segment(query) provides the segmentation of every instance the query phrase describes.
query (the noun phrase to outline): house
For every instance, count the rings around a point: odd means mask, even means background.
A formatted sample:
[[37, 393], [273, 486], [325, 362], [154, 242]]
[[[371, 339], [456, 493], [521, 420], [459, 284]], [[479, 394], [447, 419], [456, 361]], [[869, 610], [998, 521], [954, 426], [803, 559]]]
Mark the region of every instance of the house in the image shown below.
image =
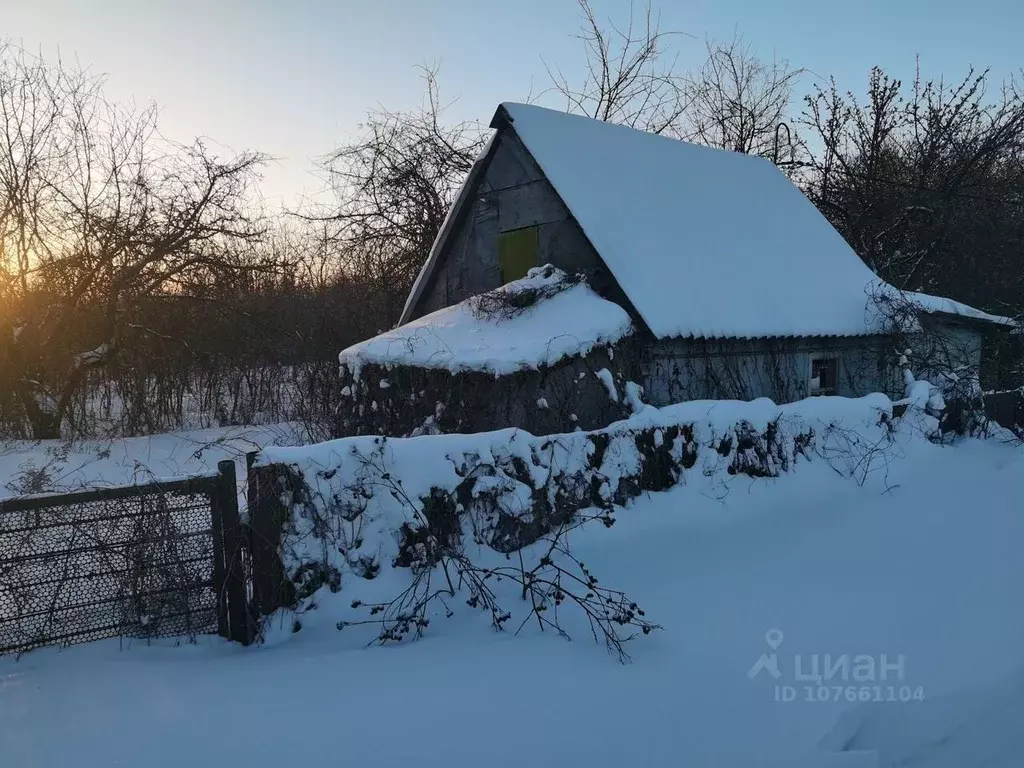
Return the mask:
[[524, 278], [534, 268], [549, 264], [568, 275], [582, 275], [596, 295], [624, 310], [632, 320], [642, 350], [635, 373], [648, 401], [656, 405], [693, 399], [749, 399], [766, 396], [780, 403], [820, 394], [857, 396], [874, 391], [902, 394], [898, 359], [909, 339], [929, 338], [929, 364], [941, 347], [942, 367], [978, 368], [984, 334], [1014, 323], [945, 298], [901, 292], [881, 282], [805, 196], [778, 168], [765, 159], [700, 146], [538, 106], [506, 103], [499, 106], [490, 126], [496, 131], [468, 175], [404, 307], [398, 328], [413, 323], [429, 327], [431, 314]]

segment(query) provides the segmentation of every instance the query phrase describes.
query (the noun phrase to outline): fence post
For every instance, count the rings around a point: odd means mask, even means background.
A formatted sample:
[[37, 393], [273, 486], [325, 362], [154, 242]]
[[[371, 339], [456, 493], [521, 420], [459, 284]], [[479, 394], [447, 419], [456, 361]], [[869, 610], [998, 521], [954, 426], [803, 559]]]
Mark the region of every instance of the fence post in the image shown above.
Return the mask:
[[259, 451], [250, 451], [245, 454], [245, 490], [247, 510], [246, 520], [241, 530], [248, 559], [248, 577], [246, 600], [246, 624], [250, 644], [260, 636], [261, 624], [258, 608], [258, 594], [255, 582], [257, 573], [253, 543], [253, 513], [251, 485], [253, 468], [259, 455]]
[[227, 638], [231, 637], [228, 608], [227, 578], [226, 580], [227, 567], [230, 557], [226, 541], [223, 504], [224, 500], [221, 491], [221, 477], [218, 475], [209, 494], [213, 548], [213, 586], [216, 600], [218, 635]]
[[247, 491], [251, 545], [253, 592], [253, 607], [256, 617], [268, 616], [281, 607], [291, 605], [293, 601], [289, 583], [285, 579], [284, 567], [279, 553], [284, 525], [291, 511], [282, 500], [282, 492], [289, 490], [289, 474], [286, 468], [279, 465], [254, 466], [249, 470]]
[[235, 464], [233, 460], [225, 460], [218, 463], [217, 499], [215, 506], [219, 506], [225, 568], [220, 607], [226, 613], [228, 638], [246, 645], [252, 642], [248, 616], [245, 570], [243, 559], [242, 534], [239, 516]]

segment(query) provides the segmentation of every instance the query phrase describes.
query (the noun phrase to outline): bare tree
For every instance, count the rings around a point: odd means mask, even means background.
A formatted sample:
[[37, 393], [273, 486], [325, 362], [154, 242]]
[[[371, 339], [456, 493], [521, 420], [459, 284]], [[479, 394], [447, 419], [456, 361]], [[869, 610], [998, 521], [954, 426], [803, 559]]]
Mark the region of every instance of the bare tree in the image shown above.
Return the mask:
[[780, 135], [777, 129], [786, 119], [792, 99], [793, 89], [803, 70], [792, 68], [785, 59], [763, 60], [757, 56], [750, 43], [737, 34], [727, 43], [706, 41], [707, 57], [701, 68], [687, 77], [688, 102], [686, 138], [709, 146], [770, 158], [777, 162], [794, 160], [795, 140], [787, 131]]
[[441, 101], [436, 68], [423, 68], [426, 91], [423, 103], [413, 111], [390, 111], [383, 108], [369, 114], [356, 141], [338, 148], [320, 163], [336, 196], [332, 204], [304, 214], [305, 218], [328, 225], [320, 234], [332, 241], [347, 273], [364, 279], [367, 289], [381, 297], [376, 312], [393, 320], [425, 260], [462, 183], [486, 141], [486, 129], [472, 121], [446, 123], [444, 116], [451, 104]]
[[233, 251], [232, 244], [254, 240], [262, 234], [259, 216], [249, 208], [247, 194], [263, 158], [252, 152], [221, 159], [200, 140], [190, 146], [175, 145], [157, 134], [157, 111], [112, 103], [103, 97], [103, 79], [58, 63], [52, 64], [8, 45], [0, 48], [0, 273], [0, 298], [7, 307], [8, 324], [0, 343], [5, 349], [4, 385], [16, 393], [36, 438], [57, 437], [73, 397], [90, 370], [110, 362], [119, 349], [134, 308], [154, 296], [169, 292], [178, 296], [224, 272], [253, 267]]
[[657, 134], [670, 133], [677, 129], [687, 107], [686, 79], [678, 71], [678, 54], [672, 49], [675, 40], [682, 32], [661, 30], [660, 17], [649, 2], [639, 15], [631, 2], [628, 21], [623, 25], [599, 20], [589, 0], [578, 0], [582, 15], [581, 28], [576, 37], [583, 43], [586, 68], [583, 82], [578, 86], [572, 83], [560, 68], [545, 64], [552, 90], [561, 97], [566, 111], [624, 125]]
[[811, 133], [813, 146], [805, 181], [807, 193], [871, 268], [896, 287], [938, 293], [1009, 315], [1024, 310], [1024, 274], [1018, 257], [1024, 238], [1024, 99], [1015, 81], [1004, 83], [991, 98], [989, 71], [969, 71], [960, 81], [924, 80], [919, 73], [909, 87], [875, 67], [870, 74], [866, 102], [840, 90], [834, 81], [807, 96], [802, 122]]

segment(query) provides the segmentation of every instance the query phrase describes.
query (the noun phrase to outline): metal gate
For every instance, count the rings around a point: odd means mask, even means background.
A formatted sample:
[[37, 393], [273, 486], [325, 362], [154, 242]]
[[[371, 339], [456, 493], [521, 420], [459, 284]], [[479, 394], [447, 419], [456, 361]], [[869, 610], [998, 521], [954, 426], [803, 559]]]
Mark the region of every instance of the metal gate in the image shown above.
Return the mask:
[[217, 473], [177, 480], [0, 501], [0, 654], [18, 654], [40, 646], [76, 644], [106, 638], [192, 637], [215, 633], [247, 645], [253, 639], [253, 626], [248, 606], [247, 537], [239, 522], [234, 462], [220, 462]]

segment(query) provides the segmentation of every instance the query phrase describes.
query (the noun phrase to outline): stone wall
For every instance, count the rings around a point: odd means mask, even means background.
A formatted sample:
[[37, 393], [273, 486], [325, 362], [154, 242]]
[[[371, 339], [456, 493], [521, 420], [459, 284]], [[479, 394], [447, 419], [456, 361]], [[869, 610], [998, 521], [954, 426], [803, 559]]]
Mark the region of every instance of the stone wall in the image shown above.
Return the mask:
[[[635, 339], [628, 338], [614, 345], [593, 349], [588, 355], [568, 357], [554, 364], [500, 376], [484, 371], [452, 372], [446, 369], [399, 366], [363, 365], [356, 376], [346, 365], [341, 368], [343, 401], [338, 406], [335, 437], [362, 435], [406, 436], [436, 433], [472, 433], [514, 427], [539, 435], [601, 428], [632, 413], [627, 401], [628, 383], [638, 377], [640, 348]], [[614, 398], [607, 382], [614, 384]]]

